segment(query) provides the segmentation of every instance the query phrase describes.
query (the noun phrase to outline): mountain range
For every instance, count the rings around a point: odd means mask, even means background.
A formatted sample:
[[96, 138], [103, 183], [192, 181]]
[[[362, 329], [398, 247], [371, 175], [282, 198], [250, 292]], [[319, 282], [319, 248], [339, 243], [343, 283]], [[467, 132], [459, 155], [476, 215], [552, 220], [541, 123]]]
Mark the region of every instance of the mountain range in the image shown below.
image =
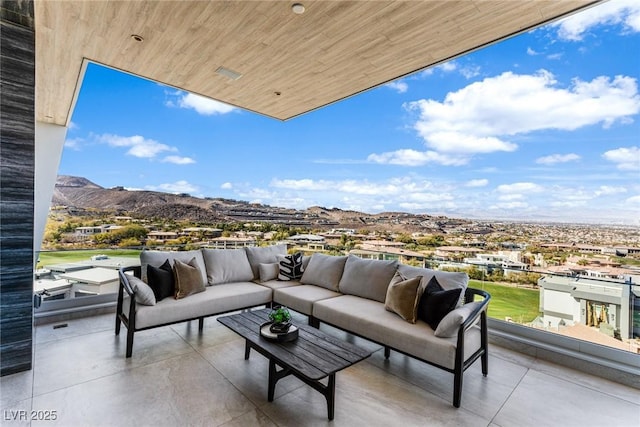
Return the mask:
[[84, 216], [122, 215], [159, 220], [189, 221], [202, 224], [214, 224], [222, 222], [264, 222], [324, 229], [337, 228], [363, 229], [402, 232], [426, 231], [435, 232], [442, 231], [446, 228], [463, 226], [471, 221], [421, 214], [412, 214], [400, 212], [389, 212], [374, 214], [315, 206], [302, 210], [284, 208], [221, 198], [200, 198], [185, 194], [175, 194], [153, 191], [131, 191], [121, 187], [105, 188], [82, 177], [59, 175], [57, 179], [51, 205], [59, 210], [65, 209], [73, 216]]

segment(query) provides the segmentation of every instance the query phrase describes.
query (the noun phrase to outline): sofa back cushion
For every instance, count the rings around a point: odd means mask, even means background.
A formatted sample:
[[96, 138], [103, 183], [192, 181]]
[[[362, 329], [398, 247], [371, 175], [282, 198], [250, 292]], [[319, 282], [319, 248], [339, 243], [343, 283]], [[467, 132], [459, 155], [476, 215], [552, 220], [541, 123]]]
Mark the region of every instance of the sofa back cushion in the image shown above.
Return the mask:
[[266, 264], [278, 262], [277, 255], [287, 255], [287, 247], [285, 243], [266, 247], [244, 247], [253, 275], [253, 280], [260, 280], [259, 270], [259, 266], [262, 262]]
[[462, 289], [457, 306], [462, 305], [464, 298], [465, 291], [468, 285], [469, 278], [466, 272], [448, 272], [416, 267], [400, 264], [398, 267], [398, 272], [406, 278], [411, 278], [419, 276], [423, 276], [423, 283], [428, 284], [432, 277], [436, 277], [439, 284], [445, 290], [458, 289], [458, 288]]
[[344, 272], [340, 280], [339, 287], [339, 291], [344, 294], [348, 294], [366, 298], [384, 303], [386, 296], [388, 287], [398, 267], [398, 262], [394, 260], [390, 261], [363, 259], [353, 255], [349, 255], [344, 268]]
[[202, 253], [200, 250], [185, 251], [149, 251], [145, 250], [140, 253], [141, 269], [142, 274], [141, 275], [142, 280], [148, 283], [147, 270], [147, 265], [152, 265], [159, 268], [168, 258], [172, 268], [176, 259], [188, 264], [192, 258], [196, 257], [196, 262], [204, 283], [206, 283], [207, 279], [205, 265]]
[[244, 282], [253, 280], [253, 272], [249, 263], [245, 249], [202, 249], [203, 257], [205, 262], [207, 279], [208, 285], [213, 285], [236, 282]]
[[301, 284], [306, 284], [320, 286], [334, 291], [338, 290], [339, 285], [347, 258], [346, 256], [331, 256], [318, 253], [314, 253], [311, 257], [307, 266], [300, 280]]

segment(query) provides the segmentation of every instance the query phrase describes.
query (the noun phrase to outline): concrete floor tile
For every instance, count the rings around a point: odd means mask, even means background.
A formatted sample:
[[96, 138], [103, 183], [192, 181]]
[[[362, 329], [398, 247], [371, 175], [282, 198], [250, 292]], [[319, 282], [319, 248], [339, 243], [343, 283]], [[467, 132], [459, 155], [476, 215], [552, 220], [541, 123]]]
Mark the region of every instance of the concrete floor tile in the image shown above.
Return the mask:
[[179, 335], [169, 328], [159, 328], [135, 333], [133, 356], [129, 359], [125, 358], [126, 333], [115, 336], [112, 330], [48, 342], [38, 345], [36, 353], [34, 372], [34, 396], [113, 374], [120, 371], [140, 366], [195, 351]]
[[228, 422], [221, 425], [220, 427], [249, 427], [247, 426], [256, 427], [276, 427], [277, 425], [265, 414], [261, 410], [256, 408], [256, 409], [249, 412]]
[[35, 328], [35, 345], [52, 341], [79, 336], [102, 331], [115, 331], [115, 309], [114, 313], [54, 322], [40, 325]]
[[640, 425], [640, 406], [628, 402], [547, 374], [530, 369], [503, 407], [492, 421], [499, 426], [518, 426], [522, 427], [558, 426], [573, 427], [598, 426], [635, 427]]
[[38, 416], [38, 413], [32, 413], [32, 399], [28, 398], [20, 401], [8, 401], [5, 405], [4, 401], [0, 406], [0, 424], [4, 427], [15, 427], [30, 426], [31, 422], [32, 416]]
[[34, 422], [32, 426], [47, 425], [78, 426], [185, 426], [215, 426], [222, 425], [255, 410], [254, 406], [214, 368], [199, 355], [192, 353], [96, 379], [34, 398], [34, 407], [48, 407], [57, 409], [60, 418], [53, 422]]
[[0, 378], [0, 407], [5, 408], [10, 406], [15, 403], [32, 397], [33, 385], [33, 370], [31, 370], [1, 377]]

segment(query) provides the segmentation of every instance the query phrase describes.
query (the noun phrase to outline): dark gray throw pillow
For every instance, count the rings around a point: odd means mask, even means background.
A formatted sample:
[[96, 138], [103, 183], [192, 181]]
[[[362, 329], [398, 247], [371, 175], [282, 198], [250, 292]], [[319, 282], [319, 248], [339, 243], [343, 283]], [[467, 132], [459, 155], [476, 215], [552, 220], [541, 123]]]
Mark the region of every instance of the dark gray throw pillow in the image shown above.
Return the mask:
[[167, 297], [173, 297], [175, 293], [175, 283], [173, 270], [169, 260], [168, 259], [159, 267], [155, 267], [151, 265], [147, 265], [147, 272], [148, 284], [152, 289], [157, 302]]
[[450, 312], [456, 308], [462, 289], [458, 288], [459, 289], [444, 290], [434, 275], [425, 288], [418, 306], [418, 318], [428, 323], [434, 331], [442, 319]]

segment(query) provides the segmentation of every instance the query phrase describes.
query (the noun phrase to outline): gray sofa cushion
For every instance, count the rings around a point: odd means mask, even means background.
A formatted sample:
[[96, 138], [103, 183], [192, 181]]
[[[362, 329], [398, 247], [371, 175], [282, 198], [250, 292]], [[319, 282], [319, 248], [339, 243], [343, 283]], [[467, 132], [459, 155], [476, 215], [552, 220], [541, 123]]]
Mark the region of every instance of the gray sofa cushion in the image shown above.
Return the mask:
[[200, 250], [186, 251], [149, 251], [145, 250], [140, 253], [141, 269], [141, 276], [142, 280], [148, 283], [146, 266], [150, 264], [156, 267], [160, 267], [168, 258], [172, 267], [175, 259], [177, 259], [187, 264], [195, 256], [197, 265], [201, 272], [203, 282], [207, 283], [206, 269], [202, 253]]
[[345, 264], [347, 260], [347, 256], [331, 256], [318, 253], [314, 253], [311, 258], [300, 280], [301, 283], [306, 284], [319, 286], [334, 291], [338, 291], [338, 287], [342, 276]]
[[[222, 313], [243, 308], [266, 304], [271, 301], [272, 293], [271, 289], [251, 282], [240, 282], [231, 284], [224, 284], [206, 287], [205, 291], [191, 295], [187, 298], [178, 300], [171, 298], [167, 298], [160, 301], [154, 306], [136, 305], [136, 328], [143, 328], [205, 316], [217, 313]], [[130, 298], [124, 298], [124, 312], [128, 314]]]
[[253, 280], [253, 273], [247, 257], [245, 249], [203, 249], [203, 257], [205, 262], [208, 284], [213, 285], [236, 282], [249, 281]]
[[253, 273], [253, 280], [259, 280], [259, 265], [262, 263], [273, 263], [277, 262], [276, 256], [279, 254], [287, 254], [287, 247], [285, 243], [276, 245], [265, 247], [246, 247], [244, 248]]
[[313, 303], [320, 300], [336, 297], [341, 295], [340, 293], [314, 285], [302, 285], [290, 287], [274, 289], [274, 302], [283, 305], [303, 314], [311, 315]]
[[279, 270], [279, 263], [259, 263], [259, 276], [258, 281], [262, 283], [268, 281], [275, 280], [278, 278]]
[[344, 294], [349, 294], [363, 297], [384, 303], [386, 297], [387, 289], [398, 267], [398, 261], [369, 260], [350, 255], [346, 262], [342, 276], [339, 283], [339, 291]]
[[463, 304], [465, 291], [468, 285], [469, 278], [466, 272], [450, 272], [440, 271], [424, 268], [415, 267], [403, 264], [398, 264], [398, 271], [404, 278], [411, 278], [419, 276], [423, 276], [423, 284], [426, 286], [434, 275], [437, 279], [439, 284], [446, 290], [461, 288], [462, 290], [457, 306], [459, 306]]
[[[314, 302], [312, 315], [320, 320], [374, 341], [381, 343], [419, 358], [451, 369], [455, 368], [455, 354], [457, 343], [457, 338], [440, 338], [436, 337], [432, 328], [420, 319], [414, 324], [410, 324], [395, 314], [385, 310], [384, 305], [372, 300], [349, 295], [345, 295], [337, 297]], [[481, 347], [480, 328], [474, 326], [465, 332], [464, 355], [465, 360]]]

